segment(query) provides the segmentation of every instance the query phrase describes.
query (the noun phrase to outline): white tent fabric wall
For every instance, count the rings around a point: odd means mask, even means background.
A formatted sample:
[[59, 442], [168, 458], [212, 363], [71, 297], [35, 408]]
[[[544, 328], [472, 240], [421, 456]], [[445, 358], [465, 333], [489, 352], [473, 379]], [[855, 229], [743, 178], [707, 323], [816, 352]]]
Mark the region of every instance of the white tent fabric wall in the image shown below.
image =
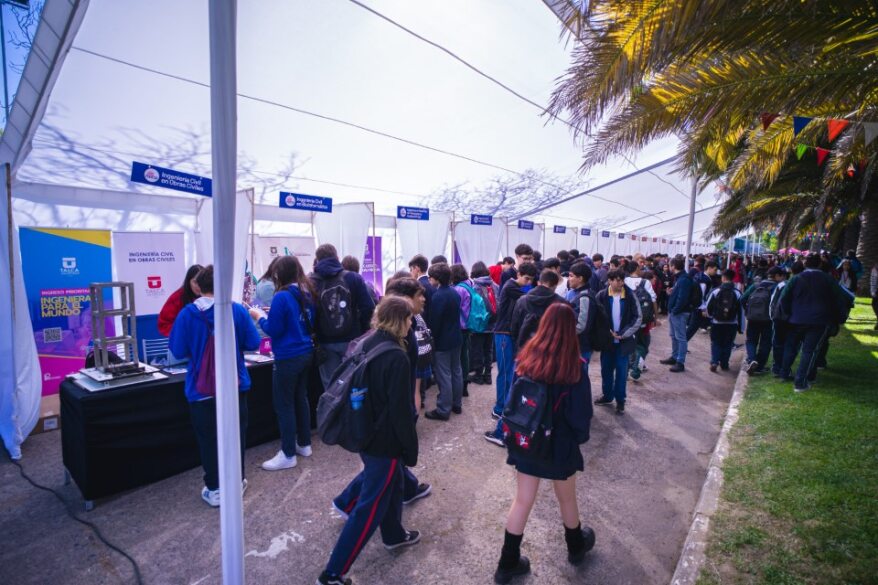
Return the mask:
[[398, 219], [397, 224], [398, 250], [406, 268], [409, 260], [417, 254], [423, 254], [429, 259], [436, 255], [442, 254], [447, 256], [450, 234], [450, 228], [453, 214], [449, 212], [443, 212], [431, 211], [429, 221]]
[[355, 257], [362, 262], [367, 243], [367, 239], [371, 232], [373, 221], [373, 204], [369, 203], [352, 203], [334, 205], [332, 213], [315, 213], [313, 221], [318, 245], [325, 243], [331, 243], [336, 247], [340, 259], [350, 255]]
[[569, 251], [571, 249], [576, 247], [576, 233], [575, 228], [567, 226], [564, 233], [555, 233], [554, 226], [549, 226], [545, 233], [545, 243], [543, 248], [539, 248], [544, 258], [548, 258], [554, 256], [561, 250]]
[[582, 235], [582, 229], [580, 227], [577, 238], [577, 248], [582, 254], [586, 254], [590, 256], [598, 252], [598, 244], [599, 232], [595, 229], [590, 227], [590, 235]]
[[[41, 372], [31, 324], [25, 289], [19, 248], [17, 224], [13, 221], [11, 226], [5, 221], [1, 222], [4, 228], [12, 227], [13, 233], [11, 255], [8, 246], [10, 239], [6, 229], [0, 230], [1, 241], [0, 246], [0, 268], [5, 276], [10, 274], [10, 255], [12, 262], [13, 281], [3, 278], [8, 285], [0, 286], [0, 322], [12, 323], [12, 327], [3, 327], [0, 336], [0, 352], [11, 359], [0, 360], [0, 428], [0, 436], [12, 460], [21, 458], [21, 444], [38, 422], [41, 393]], [[0, 210], [5, 218], [8, 213], [8, 202], [6, 197], [1, 197]]]
[[[232, 271], [236, 283], [232, 286], [232, 300], [238, 302], [242, 300], [244, 287], [237, 284], [244, 275], [245, 262], [251, 257], [250, 251], [251, 243], [249, 236], [249, 232], [252, 216], [252, 209], [248, 196], [248, 192], [252, 198], [252, 190], [237, 191], [237, 199], [235, 209], [234, 226], [225, 226], [230, 232], [233, 227], [235, 256]], [[195, 235], [196, 262], [205, 266], [214, 263], [213, 229], [213, 199], [206, 199], [199, 209], [198, 216], [198, 230]]]
[[543, 244], [543, 240], [545, 225], [535, 223], [533, 229], [529, 230], [519, 228], [517, 222], [507, 227], [505, 238], [501, 251], [503, 257], [509, 256], [514, 258], [514, 248], [520, 244], [527, 244], [536, 250], [541, 250]]
[[492, 225], [474, 225], [467, 221], [456, 223], [454, 227], [454, 239], [461, 262], [468, 272], [476, 261], [482, 261], [488, 266], [495, 264], [498, 260], [506, 229], [504, 222], [495, 217]]

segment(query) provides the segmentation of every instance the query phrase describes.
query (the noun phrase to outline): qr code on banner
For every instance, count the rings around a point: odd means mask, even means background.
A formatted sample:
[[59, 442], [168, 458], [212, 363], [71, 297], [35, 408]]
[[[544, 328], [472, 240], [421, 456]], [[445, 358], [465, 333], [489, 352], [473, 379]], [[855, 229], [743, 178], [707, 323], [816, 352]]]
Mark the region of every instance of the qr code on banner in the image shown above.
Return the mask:
[[52, 328], [47, 328], [43, 330], [44, 343], [57, 343], [62, 341], [62, 329], [59, 327]]

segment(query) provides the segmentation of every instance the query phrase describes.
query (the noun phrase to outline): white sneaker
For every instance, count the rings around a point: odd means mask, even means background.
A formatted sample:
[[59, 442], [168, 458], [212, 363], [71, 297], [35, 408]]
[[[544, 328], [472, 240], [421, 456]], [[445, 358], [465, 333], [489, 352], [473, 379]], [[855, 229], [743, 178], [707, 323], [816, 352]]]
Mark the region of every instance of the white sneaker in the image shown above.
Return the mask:
[[300, 447], [297, 442], [296, 447], [296, 454], [300, 456], [306, 457], [310, 457], [312, 454], [312, 449], [311, 445], [301, 446]]
[[648, 368], [645, 362], [645, 359], [641, 357], [640, 359], [639, 357], [639, 369], [643, 372], [648, 370]]
[[202, 490], [201, 495], [202, 499], [211, 507], [220, 507], [220, 494], [219, 489], [214, 490], [210, 490], [205, 486]]
[[282, 450], [279, 450], [273, 458], [262, 463], [262, 468], [269, 471], [274, 471], [293, 468], [297, 465], [297, 461], [296, 456], [291, 457], [287, 457]]
[[242, 498], [248, 487], [248, 481], [246, 478], [242, 480]]

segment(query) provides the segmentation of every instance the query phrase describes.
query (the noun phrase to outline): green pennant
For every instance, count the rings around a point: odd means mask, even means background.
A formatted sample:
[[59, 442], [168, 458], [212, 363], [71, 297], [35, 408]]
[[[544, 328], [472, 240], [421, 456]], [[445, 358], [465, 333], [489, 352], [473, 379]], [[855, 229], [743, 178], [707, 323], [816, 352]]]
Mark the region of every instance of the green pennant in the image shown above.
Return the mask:
[[801, 159], [807, 150], [808, 146], [804, 144], [797, 144], [796, 147], [796, 153], [797, 159], [801, 160]]

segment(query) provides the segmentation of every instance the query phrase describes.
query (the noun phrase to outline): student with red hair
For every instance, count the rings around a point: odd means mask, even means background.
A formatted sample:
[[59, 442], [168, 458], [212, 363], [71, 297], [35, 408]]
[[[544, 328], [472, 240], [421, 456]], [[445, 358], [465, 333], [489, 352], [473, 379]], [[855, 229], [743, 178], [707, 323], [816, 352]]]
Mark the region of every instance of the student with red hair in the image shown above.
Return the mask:
[[552, 408], [552, 455], [549, 460], [539, 461], [520, 459], [510, 452], [507, 463], [516, 467], [517, 475], [517, 486], [514, 500], [507, 519], [504, 543], [495, 576], [495, 583], [507, 583], [516, 576], [528, 573], [531, 567], [528, 559], [520, 554], [520, 546], [527, 521], [537, 495], [541, 478], [552, 480], [562, 519], [568, 551], [568, 561], [575, 565], [581, 563], [585, 555], [594, 545], [595, 537], [592, 529], [581, 525], [576, 497], [575, 473], [584, 469], [582, 453], [579, 446], [588, 440], [592, 413], [590, 384], [584, 363], [580, 356], [574, 311], [567, 303], [555, 303], [548, 308], [542, 318], [536, 333], [518, 353], [515, 374], [546, 385]]

